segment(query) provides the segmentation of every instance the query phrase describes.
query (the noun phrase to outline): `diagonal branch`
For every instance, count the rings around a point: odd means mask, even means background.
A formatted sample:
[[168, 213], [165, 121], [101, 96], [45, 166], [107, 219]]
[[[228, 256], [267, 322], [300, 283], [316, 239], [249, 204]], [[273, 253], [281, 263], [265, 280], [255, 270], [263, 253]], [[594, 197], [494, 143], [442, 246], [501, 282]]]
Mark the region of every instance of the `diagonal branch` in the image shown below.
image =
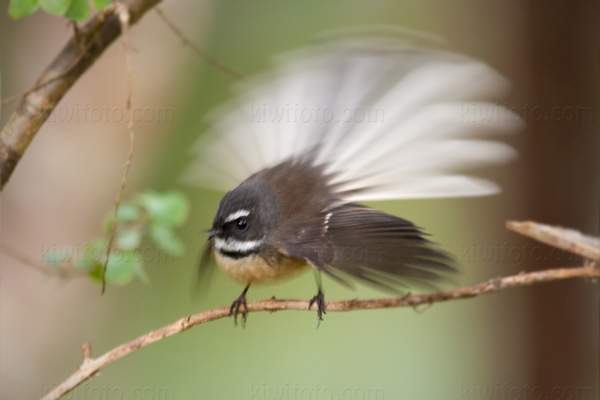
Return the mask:
[[522, 222], [514, 221], [506, 221], [507, 228], [529, 237], [533, 238], [541, 242], [573, 253], [591, 260], [600, 261], [600, 238], [596, 237], [587, 236], [576, 230], [538, 223], [533, 221], [526, 221]]
[[[62, 98], [73, 85], [93, 64], [121, 33], [121, 27], [118, 16], [114, 13], [116, 7], [108, 7], [79, 30], [77, 37], [73, 36], [63, 49], [42, 74], [34, 86], [35, 90], [28, 92], [23, 98], [20, 104], [10, 118], [0, 134], [0, 190], [6, 184], [31, 141]], [[135, 24], [144, 14], [162, 0], [124, 0], [123, 3], [130, 12], [130, 24]]]
[[[420, 295], [416, 294], [409, 294], [403, 297], [363, 300], [330, 301], [325, 304], [327, 312], [340, 312], [360, 310], [405, 307], [416, 307], [422, 305], [429, 305], [438, 302], [474, 297], [482, 294], [495, 292], [509, 288], [530, 285], [542, 282], [579, 278], [596, 279], [600, 277], [600, 269], [596, 268], [591, 262], [582, 267], [555, 269], [520, 274], [502, 278], [498, 278], [469, 287]], [[60, 398], [86, 380], [92, 378], [104, 367], [136, 350], [188, 329], [194, 326], [224, 318], [229, 315], [229, 306], [203, 312], [179, 319], [171, 324], [143, 335], [127, 343], [121, 345], [105, 353], [97, 358], [92, 358], [89, 343], [84, 344], [84, 360], [77, 370], [69, 378], [45, 395], [42, 400], [51, 400]], [[267, 300], [252, 302], [247, 305], [249, 312], [288, 310], [309, 310], [309, 302], [305, 300], [278, 300], [273, 298]], [[313, 304], [312, 310], [316, 310], [316, 304]]]

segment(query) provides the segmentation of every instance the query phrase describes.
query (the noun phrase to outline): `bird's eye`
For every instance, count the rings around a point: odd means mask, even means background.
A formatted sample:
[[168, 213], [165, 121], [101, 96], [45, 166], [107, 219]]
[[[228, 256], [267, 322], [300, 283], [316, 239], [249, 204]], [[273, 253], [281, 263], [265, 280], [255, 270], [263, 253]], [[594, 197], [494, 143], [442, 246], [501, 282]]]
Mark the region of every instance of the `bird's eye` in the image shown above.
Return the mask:
[[242, 231], [246, 229], [247, 227], [247, 222], [245, 218], [239, 218], [236, 225], [238, 229]]

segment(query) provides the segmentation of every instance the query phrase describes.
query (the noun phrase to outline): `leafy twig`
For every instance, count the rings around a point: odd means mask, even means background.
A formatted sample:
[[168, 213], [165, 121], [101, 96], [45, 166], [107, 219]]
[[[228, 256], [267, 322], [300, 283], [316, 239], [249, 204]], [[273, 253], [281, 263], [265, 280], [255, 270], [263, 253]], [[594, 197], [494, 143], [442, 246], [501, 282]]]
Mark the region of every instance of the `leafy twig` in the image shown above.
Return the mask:
[[[81, 28], [79, 42], [74, 36], [42, 74], [33, 90], [26, 94], [17, 109], [11, 116], [0, 134], [0, 188], [4, 187], [21, 158], [36, 134], [62, 98], [75, 83], [122, 32], [118, 16], [113, 13], [108, 14], [102, 12]], [[144, 14], [162, 0], [124, 0], [123, 2], [127, 7], [130, 18], [129, 25], [134, 24], [141, 19]], [[80, 40], [86, 42], [85, 51], [80, 50]]]

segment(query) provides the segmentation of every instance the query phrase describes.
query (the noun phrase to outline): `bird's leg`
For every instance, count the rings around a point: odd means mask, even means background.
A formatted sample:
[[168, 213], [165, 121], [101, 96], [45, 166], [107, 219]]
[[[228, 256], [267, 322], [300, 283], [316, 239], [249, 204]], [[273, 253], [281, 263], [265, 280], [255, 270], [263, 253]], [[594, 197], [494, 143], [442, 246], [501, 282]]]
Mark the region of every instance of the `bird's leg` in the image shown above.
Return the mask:
[[317, 327], [318, 328], [321, 321], [323, 320], [322, 315], [326, 314], [325, 307], [324, 295], [322, 291], [321, 280], [321, 271], [317, 269], [315, 276], [318, 288], [318, 293], [309, 301], [309, 310], [315, 301], [317, 305], [318, 322]]
[[248, 313], [248, 310], [246, 300], [246, 294], [250, 286], [249, 282], [242, 293], [237, 299], [233, 301], [230, 307], [229, 314], [234, 316], [234, 321], [237, 326], [237, 317], [239, 310], [241, 304], [243, 308], [242, 315], [242, 326], [245, 326], [246, 321], [246, 317]]

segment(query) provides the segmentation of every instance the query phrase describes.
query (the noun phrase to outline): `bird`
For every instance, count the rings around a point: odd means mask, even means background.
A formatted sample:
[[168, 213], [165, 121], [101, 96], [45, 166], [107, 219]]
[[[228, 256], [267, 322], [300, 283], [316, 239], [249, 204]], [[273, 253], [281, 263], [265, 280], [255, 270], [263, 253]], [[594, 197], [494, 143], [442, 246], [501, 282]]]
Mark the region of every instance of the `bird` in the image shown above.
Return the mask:
[[518, 131], [521, 122], [518, 116], [492, 100], [507, 93], [511, 82], [482, 61], [444, 49], [441, 38], [392, 26], [380, 26], [349, 29], [323, 34], [315, 43], [276, 57], [270, 71], [237, 84], [231, 100], [208, 116], [210, 129], [192, 150], [196, 157], [184, 175], [185, 181], [212, 189], [227, 191], [219, 203], [200, 264], [200, 272], [210, 268], [212, 255], [218, 265], [229, 277], [245, 286], [241, 295], [232, 302], [229, 312], [236, 322], [239, 312], [245, 325], [247, 312], [246, 294], [252, 285], [275, 283], [313, 269], [317, 283], [317, 293], [309, 302], [309, 310], [316, 302], [318, 325], [326, 312], [321, 273], [350, 288], [358, 281], [386, 291], [401, 292], [419, 285], [433, 285], [456, 271], [454, 258], [426, 237], [425, 231], [406, 219], [360, 204], [371, 201], [490, 195], [501, 190], [494, 182], [462, 174], [463, 169], [508, 163], [518, 155], [512, 147], [500, 140], [488, 140], [487, 135], [504, 135]]

